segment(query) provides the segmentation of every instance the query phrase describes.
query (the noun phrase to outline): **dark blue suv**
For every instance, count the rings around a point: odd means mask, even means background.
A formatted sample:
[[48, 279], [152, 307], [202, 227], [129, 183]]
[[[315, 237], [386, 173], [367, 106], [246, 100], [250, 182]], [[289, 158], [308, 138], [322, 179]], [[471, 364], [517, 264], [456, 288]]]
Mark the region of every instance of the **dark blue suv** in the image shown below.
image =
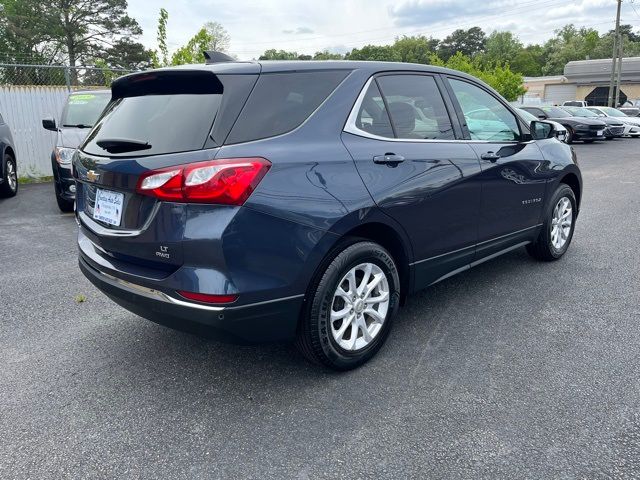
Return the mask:
[[306, 358], [336, 369], [354, 368], [374, 356], [389, 334], [394, 314], [409, 294], [523, 245], [538, 260], [560, 259], [571, 242], [580, 203], [582, 180], [572, 148], [556, 139], [551, 125], [539, 121], [526, 124], [496, 92], [470, 75], [431, 66], [396, 63], [334, 61], [330, 62], [231, 62], [156, 70], [122, 77], [113, 83], [111, 102], [74, 156], [80, 267], [91, 282], [121, 306], [150, 320], [179, 329], [239, 342], [294, 340]]

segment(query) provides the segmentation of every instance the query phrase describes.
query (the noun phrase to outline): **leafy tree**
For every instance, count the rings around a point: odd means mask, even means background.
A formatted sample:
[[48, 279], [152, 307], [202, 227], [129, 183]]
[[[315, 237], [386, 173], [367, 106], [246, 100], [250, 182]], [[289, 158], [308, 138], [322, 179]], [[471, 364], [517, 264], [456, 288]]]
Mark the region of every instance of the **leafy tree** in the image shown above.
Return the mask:
[[341, 54], [335, 53], [330, 53], [329, 51], [325, 50], [320, 52], [316, 52], [313, 57], [313, 60], [343, 60], [344, 58], [345, 57]]
[[530, 45], [519, 51], [511, 61], [510, 66], [513, 71], [518, 72], [525, 76], [539, 76], [543, 75], [542, 68], [545, 63], [545, 51], [543, 47], [539, 45]]
[[118, 41], [140, 35], [142, 31], [137, 21], [127, 14], [127, 0], [93, 0], [89, 3], [85, 0], [50, 0], [41, 3], [42, 13], [47, 20], [52, 23], [47, 29], [50, 33], [51, 39], [56, 48], [64, 54], [70, 66], [74, 67], [79, 63], [86, 63], [96, 57], [100, 57]]
[[425, 64], [429, 63], [430, 57], [436, 52], [439, 42], [437, 39], [429, 38], [422, 36], [404, 36], [400, 38], [396, 38], [392, 47], [399, 55], [402, 62]]
[[[114, 43], [112, 47], [108, 48], [105, 52], [104, 59], [98, 59], [108, 67], [135, 70], [141, 70], [153, 67], [152, 58], [152, 51], [146, 49], [141, 43], [135, 42], [129, 39], [120, 39]], [[98, 66], [98, 61], [95, 65]]]
[[438, 55], [445, 60], [446, 60], [458, 52], [470, 57], [475, 55], [484, 51], [486, 40], [486, 36], [483, 30], [479, 27], [473, 27], [467, 30], [457, 29], [444, 39], [440, 44], [438, 50]]
[[499, 64], [510, 63], [523, 49], [523, 45], [520, 40], [509, 31], [497, 32], [499, 31], [493, 31], [486, 40], [484, 57], [488, 62], [501, 63]]
[[296, 60], [299, 56], [297, 52], [288, 52], [283, 50], [269, 49], [264, 52], [259, 58], [259, 60]]
[[152, 53], [152, 63], [155, 68], [164, 66], [168, 66], [169, 62], [168, 48], [167, 43], [167, 31], [168, 13], [166, 9], [162, 8], [160, 10], [157, 31], [158, 50]]
[[344, 57], [349, 60], [359, 60], [382, 61], [394, 61], [398, 62], [401, 61], [401, 54], [390, 45], [383, 46], [371, 45], [367, 45], [360, 49], [355, 48]]
[[208, 49], [212, 41], [212, 37], [204, 26], [196, 35], [190, 39], [186, 45], [178, 49], [171, 57], [171, 65], [177, 65], [201, 63], [205, 63], [205, 58], [203, 52]]

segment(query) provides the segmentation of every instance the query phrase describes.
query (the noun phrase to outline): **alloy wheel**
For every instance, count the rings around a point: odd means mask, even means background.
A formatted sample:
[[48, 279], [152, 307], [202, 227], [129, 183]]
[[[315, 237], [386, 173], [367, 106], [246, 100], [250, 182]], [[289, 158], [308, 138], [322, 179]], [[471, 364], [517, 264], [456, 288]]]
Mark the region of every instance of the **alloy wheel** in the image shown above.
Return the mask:
[[7, 171], [7, 178], [8, 184], [11, 190], [15, 192], [17, 185], [17, 175], [15, 169], [15, 167], [13, 161], [9, 160], [6, 165]]
[[367, 347], [376, 337], [380, 333], [388, 312], [390, 301], [390, 291], [387, 277], [380, 267], [372, 263], [362, 263], [349, 270], [339, 283], [334, 294], [330, 315], [331, 330], [333, 338], [340, 347], [348, 351], [356, 351]]
[[567, 242], [571, 231], [573, 219], [571, 201], [566, 197], [560, 198], [553, 211], [553, 215], [551, 225], [551, 243], [556, 250], [561, 250]]

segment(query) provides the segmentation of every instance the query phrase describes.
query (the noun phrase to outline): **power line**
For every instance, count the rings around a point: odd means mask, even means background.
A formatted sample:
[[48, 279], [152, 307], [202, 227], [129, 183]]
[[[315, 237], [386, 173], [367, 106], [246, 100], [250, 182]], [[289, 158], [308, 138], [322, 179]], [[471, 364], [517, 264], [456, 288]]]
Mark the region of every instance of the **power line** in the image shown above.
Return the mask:
[[[379, 29], [365, 30], [358, 32], [341, 33], [333, 35], [326, 35], [294, 39], [279, 40], [272, 40], [257, 42], [243, 42], [239, 45], [261, 45], [265, 46], [275, 44], [279, 45], [287, 43], [294, 43], [298, 44], [318, 40], [331, 40], [337, 37], [341, 37], [357, 35], [374, 31], [385, 30], [396, 30], [393, 34], [382, 37], [370, 38], [354, 40], [344, 46], [357, 45], [364, 43], [371, 43], [395, 38], [399, 35], [424, 34], [432, 35], [438, 33], [449, 31], [452, 27], [448, 26], [434, 29], [430, 29], [422, 27], [406, 31], [398, 31], [399, 27], [387, 27]], [[485, 21], [500, 17], [505, 17], [515, 15], [527, 10], [533, 5], [540, 7], [557, 4], [557, 0], [548, 0], [543, 2], [535, 1], [527, 2], [516, 5], [510, 9], [503, 9], [497, 14], [480, 17], [467, 22], [456, 24], [456, 28], [476, 25]], [[235, 53], [254, 53], [260, 50], [234, 50]], [[568, 0], [574, 2], [578, 0]]]

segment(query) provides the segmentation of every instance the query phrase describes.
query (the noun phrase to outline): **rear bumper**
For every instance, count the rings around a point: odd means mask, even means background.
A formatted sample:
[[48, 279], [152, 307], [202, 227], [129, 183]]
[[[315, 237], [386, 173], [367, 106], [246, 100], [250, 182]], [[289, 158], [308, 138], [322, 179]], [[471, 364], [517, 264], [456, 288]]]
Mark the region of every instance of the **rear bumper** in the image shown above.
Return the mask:
[[303, 295], [239, 306], [212, 306], [181, 300], [163, 292], [126, 281], [100, 271], [89, 263], [90, 261], [80, 252], [79, 265], [82, 272], [93, 284], [115, 302], [131, 312], [159, 324], [178, 330], [231, 343], [239, 344], [288, 341], [294, 338], [298, 319], [304, 300]]

